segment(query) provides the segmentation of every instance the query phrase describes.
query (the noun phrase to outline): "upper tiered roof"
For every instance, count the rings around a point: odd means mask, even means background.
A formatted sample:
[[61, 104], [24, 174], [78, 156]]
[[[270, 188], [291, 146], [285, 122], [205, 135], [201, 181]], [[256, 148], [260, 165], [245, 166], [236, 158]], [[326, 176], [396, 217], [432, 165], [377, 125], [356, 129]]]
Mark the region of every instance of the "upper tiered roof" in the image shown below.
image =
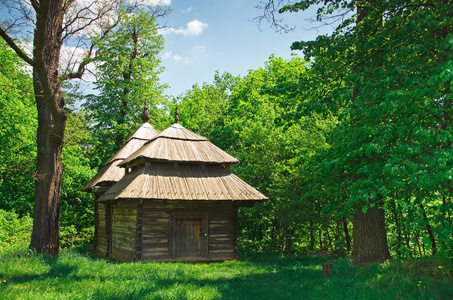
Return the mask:
[[139, 128], [132, 135], [120, 149], [115, 153], [92, 179], [83, 187], [82, 191], [88, 192], [92, 192], [94, 187], [109, 186], [118, 181], [125, 175], [125, 169], [118, 166], [121, 162], [144, 145], [148, 141], [159, 134], [149, 123], [150, 115], [148, 111], [148, 108], [145, 103], [143, 114], [142, 112], [141, 118], [143, 122]]

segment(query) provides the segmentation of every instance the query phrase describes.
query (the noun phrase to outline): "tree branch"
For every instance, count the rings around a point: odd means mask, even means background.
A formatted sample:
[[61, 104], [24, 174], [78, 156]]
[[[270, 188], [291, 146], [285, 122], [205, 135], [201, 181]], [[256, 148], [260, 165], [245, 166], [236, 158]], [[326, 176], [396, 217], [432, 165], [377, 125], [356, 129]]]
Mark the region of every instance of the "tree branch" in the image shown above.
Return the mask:
[[34, 60], [32, 59], [24, 52], [20, 48], [8, 34], [1, 28], [0, 29], [0, 35], [8, 44], [17, 54], [18, 56], [31, 66], [34, 66], [35, 64]]
[[40, 4], [38, 0], [32, 0], [30, 1], [32, 5], [32, 6], [36, 12], [39, 8], [40, 6]]
[[275, 28], [276, 32], [282, 33], [287, 33], [295, 29], [292, 27], [287, 26], [289, 25], [284, 24], [282, 19], [277, 19], [275, 14], [279, 13], [279, 7], [284, 5], [286, 1], [280, 0], [268, 0], [264, 2], [260, 2], [260, 4], [255, 6], [255, 8], [263, 10], [263, 15], [259, 16], [252, 19], [258, 24], [258, 28], [262, 29], [261, 28], [261, 24], [264, 19], [269, 23], [271, 28]]
[[[71, 73], [64, 75], [59, 80], [63, 81], [71, 79], [81, 79], [83, 74], [84, 74], [86, 65], [87, 65], [94, 60], [90, 59], [95, 47], [95, 44], [91, 44], [87, 57], [80, 63], [76, 72]], [[103, 32], [102, 37], [103, 38], [108, 34], [109, 34], [112, 29], [118, 24], [116, 23], [114, 24]]]
[[76, 72], [63, 75], [64, 76], [61, 76], [60, 80], [63, 81], [71, 79], [81, 79], [83, 74], [84, 74], [85, 68], [85, 66], [91, 61], [88, 59], [84, 59], [79, 65], [78, 69]]

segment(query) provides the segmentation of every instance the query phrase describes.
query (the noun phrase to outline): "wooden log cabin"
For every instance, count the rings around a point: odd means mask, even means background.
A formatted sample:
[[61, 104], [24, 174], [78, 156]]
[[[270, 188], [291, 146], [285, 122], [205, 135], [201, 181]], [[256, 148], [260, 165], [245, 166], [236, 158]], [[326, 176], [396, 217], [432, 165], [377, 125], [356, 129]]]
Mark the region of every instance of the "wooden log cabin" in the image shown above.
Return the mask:
[[232, 260], [237, 258], [237, 207], [248, 206], [267, 200], [265, 196], [233, 174], [230, 170], [230, 165], [239, 163], [236, 159], [212, 144], [209, 140], [196, 134], [180, 125], [176, 114], [175, 123], [145, 144], [138, 150], [117, 165], [127, 170], [125, 176], [96, 199], [96, 235], [94, 249], [110, 257], [122, 261], [186, 261], [199, 262]]

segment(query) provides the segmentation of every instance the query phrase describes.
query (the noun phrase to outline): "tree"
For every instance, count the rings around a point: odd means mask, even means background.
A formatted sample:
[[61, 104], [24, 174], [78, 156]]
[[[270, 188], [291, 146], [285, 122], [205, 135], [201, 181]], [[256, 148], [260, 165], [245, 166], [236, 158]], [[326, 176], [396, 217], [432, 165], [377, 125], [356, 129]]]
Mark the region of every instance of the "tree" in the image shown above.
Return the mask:
[[[228, 73], [220, 74], [216, 71], [213, 83], [203, 83], [201, 87], [196, 83], [192, 89], [174, 99], [172, 106], [178, 106], [179, 111], [180, 121], [186, 127], [194, 131], [203, 136], [209, 137], [211, 140], [216, 138], [214, 134], [223, 120], [223, 112], [226, 108], [231, 97], [233, 90], [240, 80], [240, 77], [235, 77]], [[173, 107], [170, 111], [174, 111]]]
[[252, 70], [243, 78], [233, 78], [230, 74], [216, 75], [212, 84], [195, 85], [192, 89], [177, 99], [181, 122], [189, 128], [201, 133], [214, 143], [239, 159], [239, 164], [234, 167], [234, 173], [267, 195], [270, 200], [253, 208], [241, 209], [239, 214], [240, 240], [243, 246], [250, 246], [257, 250], [262, 249], [293, 253], [305, 249], [310, 242], [303, 235], [312, 228], [311, 224], [320, 222], [320, 209], [318, 203], [309, 199], [302, 199], [302, 193], [305, 187], [304, 181], [308, 179], [311, 172], [309, 162], [314, 153], [327, 146], [325, 142], [324, 133], [332, 124], [332, 120], [313, 114], [303, 117], [297, 116], [297, 107], [313, 93], [307, 87], [311, 77], [307, 72], [305, 62], [296, 56], [289, 60], [272, 56], [262, 69]]
[[123, 21], [106, 37], [100, 36], [94, 41], [98, 49], [95, 61], [96, 65], [96, 75], [97, 79], [94, 83], [100, 93], [96, 95], [88, 95], [84, 106], [90, 113], [92, 119], [97, 152], [107, 154], [102, 158], [104, 162], [121, 147], [136, 128], [139, 120], [136, 113], [140, 112], [145, 102], [150, 109], [151, 119], [154, 126], [159, 127], [165, 118], [162, 107], [166, 105], [166, 100], [163, 95], [164, 85], [160, 84], [158, 76], [162, 71], [158, 54], [163, 49], [163, 37], [157, 31], [156, 16], [145, 11], [141, 11], [131, 14], [122, 9], [119, 14]]
[[[65, 108], [65, 101], [61, 83], [70, 79], [81, 78], [94, 53], [94, 46], [90, 42], [90, 32], [97, 32], [101, 35], [106, 35], [120, 20], [115, 14], [121, 5], [121, 1], [97, 1], [87, 4], [72, 0], [28, 0], [1, 1], [2, 10], [9, 13], [9, 19], [2, 23], [0, 29], [0, 35], [17, 54], [21, 58], [32, 67], [34, 92], [38, 115], [37, 140], [37, 160], [36, 171], [33, 177], [35, 181], [34, 210], [34, 221], [30, 247], [39, 252], [45, 251], [52, 255], [59, 254], [59, 235], [61, 184], [63, 169], [61, 158], [68, 112]], [[69, 62], [64, 66], [61, 60], [61, 53], [65, 43], [85, 48], [84, 58], [77, 63]], [[33, 34], [33, 51], [31, 55], [22, 50], [17, 39], [26, 37], [31, 30]], [[132, 11], [140, 7], [142, 3], [138, 1], [129, 2], [128, 10]]]
[[90, 147], [93, 143], [94, 136], [90, 133], [90, 128], [86, 112], [82, 110], [75, 112], [71, 110], [71, 114], [68, 116], [67, 129], [65, 133], [65, 143], [62, 154], [62, 161], [65, 166], [65, 171], [62, 178], [61, 212], [61, 226], [74, 226], [77, 231], [94, 226], [94, 202], [88, 193], [82, 192], [80, 187], [85, 185], [96, 173], [96, 169], [91, 167], [91, 161], [93, 158]]
[[[354, 261], [359, 264], [386, 260], [389, 256], [386, 238], [386, 228], [384, 208], [410, 207], [410, 211], [417, 211], [430, 237], [427, 241], [435, 250], [435, 236], [424, 207], [439, 207], [435, 218], [445, 215], [444, 208], [451, 206], [451, 192], [450, 157], [452, 138], [450, 75], [451, 47], [449, 40], [452, 32], [451, 2], [447, 1], [308, 1], [291, 2], [280, 10], [295, 12], [304, 10], [314, 4], [319, 4], [318, 19], [322, 20], [333, 15], [342, 9], [351, 12], [356, 9], [355, 17], [345, 19], [331, 36], [320, 36], [314, 41], [295, 42], [291, 47], [303, 50], [306, 56], [313, 59], [313, 70], [338, 83], [330, 93], [338, 96], [331, 98], [336, 105], [330, 105], [332, 111], [340, 116], [340, 125], [332, 131], [330, 140], [332, 149], [324, 159], [324, 168], [334, 176], [326, 177], [326, 185], [334, 187], [330, 193], [344, 195], [341, 199], [346, 206], [354, 209]], [[445, 234], [448, 223], [436, 229]], [[449, 243], [439, 234], [438, 238]], [[400, 206], [393, 205], [396, 200]]]
[[1, 160], [0, 165], [0, 209], [9, 210], [14, 210], [22, 216], [32, 212], [33, 201], [33, 181], [32, 177], [36, 164], [36, 132], [30, 129], [36, 128], [36, 108], [34, 104], [32, 78], [25, 70], [23, 61], [14, 53], [4, 41], [0, 40], [0, 153]]

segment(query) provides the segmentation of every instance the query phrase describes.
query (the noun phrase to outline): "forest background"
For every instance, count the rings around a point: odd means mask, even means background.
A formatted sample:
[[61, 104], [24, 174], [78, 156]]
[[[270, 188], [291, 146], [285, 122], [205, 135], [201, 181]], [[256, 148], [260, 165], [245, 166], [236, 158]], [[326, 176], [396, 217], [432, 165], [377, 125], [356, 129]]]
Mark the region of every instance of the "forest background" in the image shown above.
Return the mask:
[[[64, 167], [61, 183], [61, 228], [62, 246], [89, 242], [94, 226], [93, 195], [80, 192], [82, 188], [140, 124], [140, 115], [146, 102], [151, 114], [150, 123], [159, 131], [172, 124], [174, 108], [178, 106], [180, 124], [206, 138], [241, 161], [232, 171], [270, 198], [266, 203], [239, 211], [239, 246], [244, 249], [300, 254], [317, 251], [354, 251], [354, 255], [365, 253], [372, 247], [371, 256], [354, 256], [355, 262], [382, 261], [390, 258], [435, 255], [451, 257], [453, 253], [452, 198], [453, 160], [452, 78], [453, 60], [453, 4], [449, 1], [268, 1], [262, 14], [272, 22], [276, 6], [282, 13], [303, 11], [312, 5], [319, 5], [318, 18], [325, 21], [335, 17], [342, 22], [331, 35], [318, 37], [315, 41], [295, 42], [291, 48], [303, 50], [304, 58], [297, 57], [287, 60], [273, 56], [259, 68], [242, 77], [226, 73], [213, 73], [213, 82], [199, 85], [174, 98], [166, 96], [158, 75], [162, 72], [158, 55], [163, 46], [163, 37], [158, 34], [159, 17], [170, 12], [164, 8], [139, 8], [132, 15], [126, 6], [117, 10], [118, 22], [108, 35], [91, 36], [90, 59], [83, 62], [95, 64], [97, 94], [83, 95], [71, 81], [62, 81], [67, 119], [61, 156]], [[32, 216], [35, 199], [35, 181], [39, 181], [37, 166], [37, 111], [33, 79], [22, 60], [5, 37], [0, 46], [0, 206], [4, 220]], [[7, 245], [15, 227], [1, 237], [0, 246]], [[287, 30], [282, 24], [275, 22], [276, 29]]]

